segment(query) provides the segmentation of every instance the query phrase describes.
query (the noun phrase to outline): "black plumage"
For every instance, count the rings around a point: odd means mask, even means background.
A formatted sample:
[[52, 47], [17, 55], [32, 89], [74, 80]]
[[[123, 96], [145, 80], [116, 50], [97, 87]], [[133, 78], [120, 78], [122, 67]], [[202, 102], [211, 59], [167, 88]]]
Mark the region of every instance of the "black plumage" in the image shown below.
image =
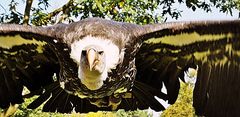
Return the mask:
[[[180, 85], [179, 78], [184, 81], [184, 72], [190, 67], [194, 67], [198, 66], [197, 82], [194, 91], [194, 106], [198, 115], [215, 116], [220, 115], [239, 115], [238, 109], [239, 95], [239, 69], [239, 31], [240, 21], [216, 21], [194, 22], [185, 22], [154, 24], [141, 26], [128, 23], [118, 22], [96, 18], [90, 18], [81, 21], [69, 24], [60, 24], [48, 27], [40, 27], [5, 24], [0, 25], [0, 96], [0, 108], [7, 108], [9, 104], [22, 103], [24, 97], [28, 97], [34, 95], [40, 96], [27, 107], [35, 108], [47, 101], [43, 107], [43, 111], [71, 112], [73, 109], [78, 112], [85, 112], [101, 110], [113, 110], [123, 108], [127, 110], [133, 110], [138, 108], [143, 109], [150, 107], [157, 111], [164, 110], [164, 107], [153, 97], [156, 96], [172, 104], [176, 101]], [[71, 45], [87, 36], [108, 40], [118, 47], [120, 51], [124, 53], [123, 60], [118, 62], [115, 69], [108, 70], [108, 76], [99, 89], [92, 90], [85, 86], [78, 77], [78, 70], [79, 64], [71, 58], [71, 54], [72, 50]], [[30, 90], [30, 94], [22, 95], [23, 86], [25, 86]], [[167, 94], [161, 92], [164, 83], [167, 89]], [[52, 77], [56, 73], [56, 78]]]

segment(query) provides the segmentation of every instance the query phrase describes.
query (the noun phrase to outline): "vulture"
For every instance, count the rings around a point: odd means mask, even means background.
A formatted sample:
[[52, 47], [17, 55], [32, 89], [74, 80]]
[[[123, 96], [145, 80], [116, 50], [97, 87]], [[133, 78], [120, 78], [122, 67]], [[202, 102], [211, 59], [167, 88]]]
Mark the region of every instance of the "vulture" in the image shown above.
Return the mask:
[[[224, 21], [198, 21], [163, 23], [156, 24], [140, 25], [97, 18], [88, 18], [78, 22], [74, 22], [69, 24], [59, 24], [47, 27], [10, 24], [0, 24], [0, 108], [7, 108], [13, 104], [20, 104], [27, 98], [37, 95], [38, 97], [29, 104], [28, 108], [35, 109], [44, 103], [43, 111], [50, 112], [54, 112], [69, 113], [73, 111], [80, 112], [85, 112], [102, 110], [104, 111], [122, 109], [129, 110], [150, 108], [156, 111], [160, 111], [165, 109], [163, 105], [156, 99], [159, 98], [166, 101], [170, 104], [174, 104], [178, 96], [180, 85], [180, 80], [185, 81], [185, 77], [184, 73], [190, 68], [198, 69], [196, 82], [193, 95], [193, 106], [197, 115], [204, 116], [240, 116], [240, 110], [240, 21], [236, 20]], [[25, 86], [31, 93], [22, 94]], [[166, 92], [161, 91], [164, 86], [166, 88]]]

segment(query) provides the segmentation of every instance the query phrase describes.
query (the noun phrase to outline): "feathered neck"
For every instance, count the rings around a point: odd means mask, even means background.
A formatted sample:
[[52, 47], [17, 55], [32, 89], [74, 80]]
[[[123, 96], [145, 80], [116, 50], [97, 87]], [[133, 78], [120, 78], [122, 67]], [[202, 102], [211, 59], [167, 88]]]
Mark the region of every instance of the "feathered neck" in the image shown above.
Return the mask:
[[103, 86], [103, 81], [105, 81], [108, 75], [107, 70], [104, 70], [102, 74], [95, 73], [92, 71], [85, 71], [81, 68], [83, 67], [79, 67], [78, 72], [78, 76], [83, 84], [87, 86], [88, 89], [92, 90], [96, 90], [100, 88], [101, 88], [102, 84]]

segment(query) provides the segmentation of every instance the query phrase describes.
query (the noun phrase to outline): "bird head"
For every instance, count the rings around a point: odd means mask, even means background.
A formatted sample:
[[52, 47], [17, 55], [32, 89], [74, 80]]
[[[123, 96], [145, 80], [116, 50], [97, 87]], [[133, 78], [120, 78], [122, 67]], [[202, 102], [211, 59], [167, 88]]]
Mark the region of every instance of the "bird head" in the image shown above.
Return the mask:
[[106, 73], [108, 72], [105, 72], [106, 64], [106, 59], [104, 50], [99, 46], [95, 45], [91, 45], [84, 47], [81, 53], [80, 62], [80, 69], [79, 73], [81, 81], [88, 89], [92, 90], [96, 90], [100, 88], [103, 84], [103, 82], [106, 78]]
[[105, 54], [102, 48], [96, 45], [89, 45], [91, 46], [87, 46], [84, 48], [83, 49], [81, 54], [80, 63], [81, 64], [84, 71], [87, 72], [92, 72], [92, 73], [97, 75], [98, 74], [102, 74], [106, 66], [105, 62], [106, 62], [105, 58]]
[[105, 80], [109, 77], [108, 74], [109, 73], [114, 69], [116, 69], [116, 67], [123, 58], [123, 55], [124, 51], [120, 51], [119, 47], [110, 40], [97, 37], [87, 36], [71, 44], [71, 51], [70, 56], [73, 60], [78, 66], [78, 77], [81, 81], [81, 83], [85, 85], [88, 89], [92, 90], [96, 90], [101, 88], [103, 85]]

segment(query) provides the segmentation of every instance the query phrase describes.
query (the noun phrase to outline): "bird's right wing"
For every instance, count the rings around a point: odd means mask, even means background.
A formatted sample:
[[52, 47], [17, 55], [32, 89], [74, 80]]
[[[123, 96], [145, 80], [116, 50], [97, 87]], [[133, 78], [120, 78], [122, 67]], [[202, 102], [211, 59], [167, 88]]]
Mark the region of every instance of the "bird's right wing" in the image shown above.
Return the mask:
[[[58, 39], [55, 34], [53, 29], [49, 28], [38, 27], [22, 25], [10, 24], [1, 24], [0, 27], [0, 88], [0, 108], [7, 108], [11, 104], [18, 104], [23, 102], [23, 95], [27, 97], [31, 96], [35, 94], [41, 94], [44, 88], [42, 88], [51, 84], [58, 80], [52, 78], [55, 72], [58, 76], [59, 70], [59, 62], [54, 50], [50, 45], [54, 44], [54, 40]], [[23, 87], [25, 86], [29, 91], [30, 89], [31, 94], [27, 95], [23, 94]]]
[[[24, 98], [28, 98], [34, 95], [38, 95], [38, 97], [31, 102], [27, 108], [34, 109], [38, 107], [44, 103], [43, 111], [48, 112], [56, 112], [68, 113], [73, 111], [80, 112], [85, 112], [103, 110], [110, 110], [110, 108], [100, 108], [90, 103], [88, 99], [86, 98], [83, 99], [71, 94], [67, 93], [60, 85], [60, 72], [66, 73], [70, 68], [69, 66], [74, 67], [69, 64], [74, 62], [70, 60], [70, 55], [69, 49], [65, 41], [63, 43], [64, 35], [70, 33], [75, 33], [73, 29], [66, 30], [70, 25], [59, 24], [54, 26], [46, 27], [39, 27], [22, 25], [10, 24], [0, 24], [0, 108], [6, 108], [10, 106], [10, 104], [19, 104], [23, 102]], [[31, 92], [23, 94], [23, 87], [25, 87]], [[75, 25], [84, 25], [84, 22], [79, 23], [71, 24], [75, 29]], [[62, 70], [63, 67], [68, 67], [69, 69]], [[80, 31], [78, 34], [82, 34]]]

